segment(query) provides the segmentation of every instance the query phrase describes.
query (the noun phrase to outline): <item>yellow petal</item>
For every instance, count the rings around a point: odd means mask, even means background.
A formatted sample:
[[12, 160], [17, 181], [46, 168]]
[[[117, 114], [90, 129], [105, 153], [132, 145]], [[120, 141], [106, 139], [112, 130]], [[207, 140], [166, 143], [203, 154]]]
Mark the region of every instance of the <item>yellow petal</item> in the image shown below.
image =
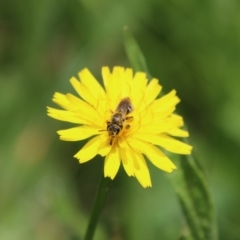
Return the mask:
[[114, 67], [113, 71], [111, 74], [108, 67], [103, 67], [102, 70], [102, 74], [105, 88], [106, 88], [107, 97], [109, 108], [111, 111], [115, 111], [121, 99], [128, 97], [132, 97], [130, 96], [132, 85], [132, 76], [133, 74], [132, 69], [126, 69], [126, 70], [122, 67]]
[[172, 115], [176, 108], [175, 106], [170, 106], [170, 107], [162, 109], [161, 111], [156, 112], [155, 113], [153, 109], [152, 111], [154, 118], [153, 120], [156, 122], [158, 122], [165, 118], [166, 118]]
[[147, 104], [144, 100], [144, 93], [143, 91], [139, 91], [135, 90], [132, 89], [132, 91], [130, 99], [132, 100], [132, 104], [133, 104], [135, 110], [136, 110], [140, 113], [141, 111], [146, 110], [147, 106]]
[[77, 111], [75, 110], [81, 110], [82, 112], [89, 113], [90, 116], [92, 117], [96, 115], [97, 113], [98, 115], [98, 113], [95, 108], [92, 108], [94, 107], [81, 99], [71, 94], [66, 94], [66, 97], [69, 102], [71, 105], [71, 107], [72, 105], [71, 110]]
[[176, 92], [177, 91], [173, 90], [172, 91], [160, 98], [154, 101], [150, 106], [151, 110], [155, 113], [156, 112], [161, 112], [165, 111], [170, 108], [175, 107], [176, 104], [180, 102], [180, 99], [176, 96]]
[[130, 141], [129, 142], [133, 148], [139, 151], [145, 155], [146, 155], [149, 160], [157, 167], [163, 170], [168, 172], [172, 172], [176, 167], [171, 161], [170, 159], [166, 157], [166, 155], [156, 147], [153, 145], [144, 141], [138, 139], [132, 138], [128, 140]]
[[139, 134], [135, 136], [135, 137], [144, 141], [146, 141], [155, 145], [161, 146], [162, 147], [171, 152], [179, 154], [190, 154], [192, 149], [193, 148], [189, 145], [173, 138], [168, 136], [164, 134], [155, 135], [151, 134]]
[[[109, 106], [108, 106], [110, 110], [115, 111], [116, 108], [119, 100], [120, 99], [119, 92], [119, 87], [117, 83], [115, 83], [115, 79], [111, 73], [108, 67], [103, 67], [102, 70], [102, 74], [103, 80], [107, 95], [107, 98]], [[121, 89], [120, 90], [121, 92]]]
[[74, 77], [73, 76], [70, 80], [71, 83], [76, 92], [86, 101], [91, 105], [94, 106], [98, 105], [97, 104], [96, 98], [94, 97], [86, 85], [81, 83]]
[[102, 136], [102, 141], [100, 145], [99, 144], [98, 153], [99, 154], [102, 156], [106, 156], [110, 151], [112, 147], [109, 142], [109, 138], [107, 133], [102, 133], [101, 138]]
[[146, 106], [146, 104], [144, 101], [144, 97], [145, 92], [147, 84], [147, 80], [148, 81], [146, 77], [146, 73], [141, 72], [137, 72], [134, 76], [134, 78], [131, 85], [131, 99], [133, 104], [136, 110], [137, 108], [139, 112], [142, 105], [143, 103], [143, 101]]
[[131, 155], [133, 155], [135, 159], [138, 163], [139, 168], [134, 168], [134, 174], [140, 183], [144, 188], [153, 186], [152, 185], [151, 182], [151, 180], [148, 168], [145, 160], [141, 153], [133, 151], [132, 150]]
[[52, 100], [54, 102], [63, 108], [69, 110], [69, 101], [66, 97], [66, 95], [58, 92], [55, 92], [55, 93]]
[[117, 89], [120, 90], [118, 96], [119, 94], [120, 99], [125, 98], [130, 96], [132, 84], [133, 83], [132, 78], [133, 74], [132, 69], [125, 69], [119, 68], [117, 77], [116, 82], [118, 86]]
[[[135, 88], [136, 89], [141, 92], [141, 91], [145, 91], [147, 84], [147, 80], [148, 82], [146, 75], [146, 73], [142, 72], [136, 72], [134, 76], [133, 81]], [[133, 90], [134, 92], [134, 89]]]
[[60, 130], [57, 132], [60, 136], [61, 141], [62, 140], [69, 141], [77, 141], [85, 139], [97, 134], [100, 134], [99, 130], [92, 127], [82, 126], [78, 126], [80, 127], [69, 128], [71, 129]]
[[109, 178], [114, 179], [117, 173], [120, 166], [120, 158], [118, 149], [114, 148], [112, 148], [110, 152], [107, 155], [105, 159], [104, 166], [104, 176], [107, 177], [111, 177]]
[[131, 68], [127, 68], [125, 71], [125, 79], [126, 83], [131, 84], [133, 80], [133, 70]]
[[121, 143], [119, 150], [120, 148], [120, 155], [123, 165], [124, 168], [128, 176], [134, 176], [134, 171], [133, 160], [134, 156], [132, 155], [130, 150], [125, 141], [122, 141], [122, 145]]
[[58, 105], [67, 110], [73, 112], [74, 116], [75, 116], [80, 119], [82, 119], [82, 122], [87, 123], [96, 123], [96, 125], [101, 126], [102, 126], [103, 122], [99, 122], [99, 119], [103, 119], [102, 115], [99, 114], [99, 112], [86, 102], [75, 96], [71, 94], [68, 94], [64, 95], [60, 93], [55, 93], [54, 95], [53, 102], [57, 103]]
[[[81, 82], [86, 88], [88, 92], [94, 100], [95, 101], [91, 102], [93, 106], [97, 109], [100, 113], [105, 111], [106, 109], [106, 108], [105, 101], [103, 105], [101, 103], [106, 100], [106, 94], [103, 88], [91, 73], [88, 69], [85, 68], [85, 69], [79, 72], [79, 76], [81, 80]], [[85, 97], [87, 97], [86, 95]]]
[[172, 129], [167, 131], [168, 134], [173, 136], [180, 137], [188, 137], [189, 135], [190, 134], [186, 131], [179, 128], [174, 128]]
[[[122, 98], [121, 97], [122, 87], [123, 81], [121, 81], [121, 75], [123, 75], [124, 71], [125, 70], [121, 67], [114, 67], [112, 72], [111, 85], [111, 90], [110, 88], [108, 94], [110, 93], [111, 96], [112, 96], [111, 99], [117, 98], [118, 99]], [[111, 92], [113, 93], [111, 93], [109, 92]], [[113, 95], [114, 93], [114, 97]]]
[[154, 116], [151, 122], [149, 122], [149, 119], [150, 121], [152, 116], [149, 113], [148, 117], [150, 118], [145, 117], [140, 120], [142, 121], [141, 128], [138, 129], [138, 133], [139, 133], [158, 134], [166, 132], [172, 129], [177, 127], [181, 127], [183, 125], [183, 121], [181, 117], [179, 117], [179, 118], [172, 115], [170, 117], [163, 119], [158, 119], [158, 121], [157, 121]]
[[47, 107], [47, 115], [55, 119], [62, 121], [74, 123], [83, 124], [87, 122], [82, 119], [78, 118], [75, 113], [67, 111], [68, 110], [60, 110], [49, 107]]
[[151, 103], [159, 94], [162, 88], [159, 84], [157, 79], [152, 79], [149, 83], [146, 88], [145, 95], [145, 99], [144, 99], [147, 105]]
[[103, 82], [107, 93], [108, 93], [110, 89], [111, 79], [110, 81], [111, 75], [110, 71], [108, 67], [102, 67], [102, 72]]
[[79, 162], [82, 163], [86, 162], [92, 159], [97, 153], [99, 146], [100, 145], [102, 140], [101, 136], [98, 136], [91, 139], [91, 140], [87, 142], [79, 152], [74, 155], [75, 158], [79, 159]]
[[87, 68], [84, 69], [78, 73], [82, 83], [89, 89], [92, 94], [92, 95], [96, 97], [96, 99], [102, 98], [106, 98], [105, 93], [105, 92], [102, 87], [99, 83]]
[[77, 116], [81, 119], [87, 123], [88, 123], [101, 127], [105, 124], [105, 121], [103, 116], [103, 112], [101, 112], [101, 115], [95, 108], [84, 101], [78, 98], [71, 94], [67, 94], [66, 96], [70, 103], [73, 107], [72, 108], [76, 113]]

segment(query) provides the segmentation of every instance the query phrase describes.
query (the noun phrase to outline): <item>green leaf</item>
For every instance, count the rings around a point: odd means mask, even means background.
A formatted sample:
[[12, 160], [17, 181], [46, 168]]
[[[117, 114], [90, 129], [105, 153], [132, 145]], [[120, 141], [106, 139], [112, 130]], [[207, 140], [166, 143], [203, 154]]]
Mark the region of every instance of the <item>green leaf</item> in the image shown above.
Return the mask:
[[[183, 233], [180, 237], [181, 240], [217, 240], [217, 233], [215, 219], [214, 206], [205, 176], [202, 169], [196, 159], [191, 156], [184, 156], [180, 158], [177, 154], [170, 157], [175, 160], [174, 162], [179, 166], [177, 170], [172, 173], [167, 175], [171, 181], [175, 190], [187, 224], [187, 228], [190, 234], [184, 235]], [[124, 29], [125, 45], [126, 51], [130, 62], [135, 71], [145, 71], [150, 77], [145, 59], [136, 41], [127, 26]]]
[[217, 232], [216, 228], [214, 206], [204, 173], [203, 173], [202, 169], [196, 159], [191, 156], [185, 156], [181, 157], [175, 156], [170, 156], [179, 167], [173, 174], [167, 174], [173, 185], [180, 203], [185, 218], [193, 239], [200, 240], [217, 240]]
[[[184, 172], [182, 168], [178, 166], [178, 169], [171, 174], [167, 174], [168, 177], [171, 181], [175, 190], [181, 207], [192, 236], [195, 240], [202, 240], [204, 239], [204, 235], [203, 231], [201, 227], [200, 219], [198, 218], [197, 213], [195, 210], [193, 203], [188, 190], [187, 182], [185, 181]], [[174, 159], [174, 164], [175, 162], [177, 166], [181, 165], [181, 158], [180, 160], [178, 156], [171, 156], [171, 159]]]
[[123, 30], [124, 34], [124, 40], [126, 52], [131, 65], [132, 65], [132, 68], [136, 71], [142, 71], [147, 73], [148, 77], [150, 77], [150, 76], [145, 59], [143, 54], [136, 41], [127, 26], [125, 26]]
[[180, 161], [182, 169], [184, 174], [184, 178], [186, 183], [187, 189], [195, 211], [197, 215], [204, 235], [204, 239], [208, 240], [217, 240], [217, 232], [215, 222], [215, 215], [214, 206], [210, 192], [207, 184], [206, 177], [201, 169], [200, 165], [197, 161], [196, 156], [194, 159], [191, 155], [189, 156], [184, 156]]

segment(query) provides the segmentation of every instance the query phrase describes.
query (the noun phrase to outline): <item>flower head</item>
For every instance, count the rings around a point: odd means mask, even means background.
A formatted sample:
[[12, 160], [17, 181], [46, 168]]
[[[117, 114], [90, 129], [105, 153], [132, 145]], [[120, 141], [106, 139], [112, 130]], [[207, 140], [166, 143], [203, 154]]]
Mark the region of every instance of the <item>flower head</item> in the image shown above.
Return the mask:
[[162, 88], [157, 79], [148, 80], [145, 73], [141, 72], [133, 73], [132, 69], [120, 67], [115, 67], [111, 73], [108, 67], [102, 67], [102, 73], [104, 89], [90, 72], [87, 68], [79, 72], [80, 81], [73, 77], [69, 80], [79, 97], [69, 94], [62, 94], [57, 92], [54, 94], [53, 101], [65, 110], [60, 110], [48, 107], [48, 115], [58, 120], [65, 121], [77, 124], [77, 126], [73, 128], [58, 131], [61, 140], [70, 141], [77, 141], [89, 138], [91, 139], [73, 156], [78, 159], [81, 164], [92, 159], [98, 154], [105, 157], [104, 168], [104, 176], [114, 179], [119, 169], [121, 162], [128, 176], [135, 176], [143, 187], [147, 187], [151, 186], [151, 181], [149, 172], [146, 161], [146, 158], [157, 167], [167, 172], [172, 172], [176, 167], [172, 162], [159, 148], [162, 148], [174, 153], [181, 154], [190, 154], [192, 147], [172, 137], [188, 137], [188, 132], [180, 128], [184, 125], [182, 117], [173, 113], [180, 100], [176, 95], [175, 89], [160, 98], [157, 98]]

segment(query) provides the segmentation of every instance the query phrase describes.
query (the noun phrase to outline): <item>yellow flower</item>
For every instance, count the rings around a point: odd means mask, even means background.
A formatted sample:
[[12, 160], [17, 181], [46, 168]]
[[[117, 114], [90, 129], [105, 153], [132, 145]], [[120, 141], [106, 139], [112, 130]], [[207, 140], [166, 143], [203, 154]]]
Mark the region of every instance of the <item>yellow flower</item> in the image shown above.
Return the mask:
[[[118, 172], [121, 162], [128, 176], [135, 176], [143, 187], [151, 187], [151, 181], [149, 171], [145, 160], [146, 158], [157, 167], [167, 172], [172, 172], [176, 167], [168, 157], [160, 150], [158, 146], [174, 153], [181, 154], [191, 154], [192, 147], [170, 136], [183, 137], [188, 137], [188, 132], [179, 128], [183, 126], [183, 121], [182, 117], [174, 114], [175, 107], [180, 101], [174, 90], [160, 98], [157, 98], [162, 88], [157, 79], [148, 80], [145, 73], [141, 72], [133, 73], [132, 69], [120, 67], [114, 67], [111, 73], [108, 67], [103, 67], [102, 72], [103, 82], [105, 89], [101, 86], [87, 68], [79, 72], [80, 81], [73, 77], [70, 80], [73, 87], [80, 97], [80, 98], [70, 94], [62, 94], [57, 92], [54, 94], [53, 101], [65, 110], [60, 110], [48, 107], [48, 115], [53, 118], [59, 120], [73, 123], [79, 125], [76, 127], [58, 131], [61, 140], [70, 141], [78, 141], [92, 137], [81, 150], [74, 155], [81, 164], [92, 159], [98, 154], [105, 157], [104, 168], [104, 176], [113, 179]], [[119, 109], [119, 103], [125, 100], [123, 109]], [[115, 113], [120, 113], [121, 120], [116, 117]]]

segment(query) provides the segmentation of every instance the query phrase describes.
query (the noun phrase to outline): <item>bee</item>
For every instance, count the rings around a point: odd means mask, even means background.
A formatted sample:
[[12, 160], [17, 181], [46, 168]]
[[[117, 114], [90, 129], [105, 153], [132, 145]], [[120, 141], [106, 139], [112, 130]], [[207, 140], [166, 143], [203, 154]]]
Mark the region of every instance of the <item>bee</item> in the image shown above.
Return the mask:
[[[132, 119], [134, 117], [130, 116], [126, 116], [134, 110], [133, 106], [129, 97], [126, 97], [121, 100], [112, 116], [111, 115], [111, 120], [107, 122], [107, 131], [109, 135], [110, 139], [110, 145], [112, 145], [114, 139], [120, 132], [123, 128], [126, 120]], [[130, 129], [130, 125], [126, 125], [126, 129]]]

